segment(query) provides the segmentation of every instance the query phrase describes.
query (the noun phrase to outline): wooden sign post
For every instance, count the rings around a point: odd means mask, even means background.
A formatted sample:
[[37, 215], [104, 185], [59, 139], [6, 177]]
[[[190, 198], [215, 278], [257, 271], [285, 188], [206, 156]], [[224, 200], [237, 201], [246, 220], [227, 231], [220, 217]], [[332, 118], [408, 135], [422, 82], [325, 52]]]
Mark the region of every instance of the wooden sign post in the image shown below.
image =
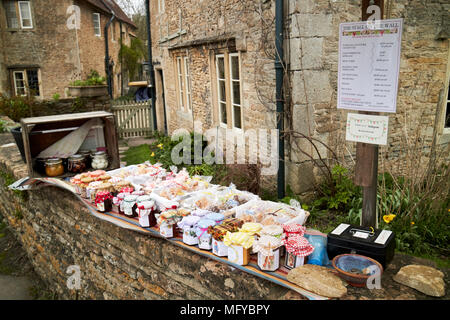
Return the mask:
[[[362, 187], [363, 195], [363, 203], [361, 221], [361, 226], [368, 227], [377, 227], [377, 215], [376, 211], [377, 195], [378, 158], [379, 145], [362, 143], [358, 142], [356, 148], [355, 184]], [[374, 14], [380, 13], [378, 20], [383, 19], [384, 7], [384, 0], [362, 0], [362, 21], [366, 21]], [[379, 113], [371, 112], [359, 112], [363, 114], [369, 114], [376, 115]]]

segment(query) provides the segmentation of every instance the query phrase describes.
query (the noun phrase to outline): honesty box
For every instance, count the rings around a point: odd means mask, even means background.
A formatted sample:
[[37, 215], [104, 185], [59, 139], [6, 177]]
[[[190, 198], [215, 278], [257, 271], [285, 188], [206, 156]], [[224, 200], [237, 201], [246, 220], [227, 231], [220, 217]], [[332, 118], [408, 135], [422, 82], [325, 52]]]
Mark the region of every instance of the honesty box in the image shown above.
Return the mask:
[[380, 145], [386, 145], [387, 143], [388, 128], [389, 116], [380, 116], [348, 113], [347, 117], [346, 134], [346, 140], [350, 141], [366, 143]]

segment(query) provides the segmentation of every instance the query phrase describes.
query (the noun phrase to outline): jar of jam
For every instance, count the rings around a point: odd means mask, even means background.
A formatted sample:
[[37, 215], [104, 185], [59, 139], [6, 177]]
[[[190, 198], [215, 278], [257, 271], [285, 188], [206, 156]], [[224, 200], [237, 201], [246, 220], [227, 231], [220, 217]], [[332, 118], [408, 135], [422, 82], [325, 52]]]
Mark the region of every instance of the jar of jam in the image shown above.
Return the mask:
[[46, 174], [45, 170], [45, 166], [46, 160], [45, 158], [36, 158], [34, 163], [35, 163], [34, 167], [35, 171], [36, 171], [41, 174], [44, 175]]
[[46, 160], [45, 165], [45, 171], [47, 176], [52, 177], [60, 176], [64, 174], [64, 167], [61, 158], [50, 158]]
[[123, 201], [126, 195], [123, 193], [118, 193], [116, 197], [113, 198], [113, 203], [116, 207], [117, 206], [119, 214], [124, 214], [123, 209]]
[[80, 150], [79, 149], [78, 154], [82, 155], [85, 159], [86, 168], [90, 168], [91, 166], [91, 154], [89, 150]]
[[88, 187], [90, 183], [94, 181], [94, 179], [89, 177], [83, 177], [85, 178], [81, 178], [80, 191], [80, 196], [83, 198], [87, 199], [88, 197], [87, 191], [87, 187]]
[[138, 216], [137, 211], [137, 207], [136, 200], [138, 196], [134, 195], [126, 195], [123, 201], [123, 209], [124, 215], [128, 217], [133, 218]]
[[138, 203], [137, 204], [137, 209], [139, 220], [140, 225], [143, 227], [149, 228], [155, 226], [157, 222], [154, 214], [155, 206], [156, 208], [154, 201], [143, 201]]
[[106, 169], [109, 165], [108, 158], [107, 154], [103, 151], [98, 151], [100, 152], [96, 152], [93, 156], [91, 165], [93, 169]]
[[68, 158], [68, 171], [72, 173], [80, 173], [86, 170], [87, 166], [86, 165], [86, 161], [84, 156], [80, 154], [76, 154], [71, 156]]
[[99, 212], [110, 212], [112, 209], [112, 199], [113, 197], [111, 193], [107, 191], [101, 191], [96, 193], [95, 203]]

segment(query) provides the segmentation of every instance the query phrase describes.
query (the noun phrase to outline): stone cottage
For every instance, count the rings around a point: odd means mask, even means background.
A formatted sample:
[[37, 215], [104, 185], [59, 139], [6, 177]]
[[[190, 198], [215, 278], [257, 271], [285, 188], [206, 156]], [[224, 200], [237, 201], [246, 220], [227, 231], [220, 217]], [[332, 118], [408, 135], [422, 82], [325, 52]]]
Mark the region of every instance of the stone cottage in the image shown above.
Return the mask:
[[0, 93], [11, 96], [16, 95], [32, 94], [41, 99], [51, 99], [56, 93], [61, 97], [67, 97], [67, 88], [73, 80], [85, 80], [91, 70], [95, 70], [102, 76], [106, 76], [105, 59], [105, 34], [104, 29], [114, 13], [114, 17], [108, 31], [108, 42], [110, 61], [112, 68], [111, 78], [114, 97], [119, 96], [127, 79], [119, 59], [120, 41], [128, 45], [136, 27], [114, 0], [32, 0], [28, 1], [0, 0]]
[[[259, 128], [276, 128], [275, 66], [275, 5], [278, 0], [231, 0], [225, 1], [203, 0], [151, 0], [152, 43], [156, 80], [158, 127], [161, 131], [166, 125], [170, 134], [181, 127], [193, 131], [195, 121], [201, 121], [204, 130], [210, 128], [228, 128], [240, 133]], [[337, 109], [337, 84], [339, 23], [362, 21], [362, 0], [284, 0], [284, 86], [286, 154], [286, 184], [299, 193], [309, 189], [320, 174], [321, 160], [333, 157], [346, 161], [355, 161], [355, 143], [345, 141], [345, 123], [347, 111]], [[405, 137], [415, 132], [425, 149], [448, 143], [450, 136], [450, 123], [445, 121], [449, 114], [449, 99], [450, 54], [449, 39], [450, 4], [443, 0], [383, 0], [384, 19], [403, 18], [403, 28], [397, 109], [396, 114], [389, 114], [389, 127], [388, 145], [380, 148], [382, 159], [394, 160], [402, 156], [405, 149]]]

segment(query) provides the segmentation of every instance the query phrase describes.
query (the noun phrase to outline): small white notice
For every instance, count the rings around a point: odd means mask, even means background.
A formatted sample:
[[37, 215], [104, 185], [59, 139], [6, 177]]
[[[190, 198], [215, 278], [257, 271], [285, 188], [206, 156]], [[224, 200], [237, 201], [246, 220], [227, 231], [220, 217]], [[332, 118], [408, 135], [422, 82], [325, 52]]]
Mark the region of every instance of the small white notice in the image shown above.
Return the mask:
[[388, 230], [382, 230], [382, 231], [374, 242], [378, 244], [384, 245], [392, 233], [392, 231]]
[[360, 142], [379, 145], [386, 145], [387, 143], [388, 128], [389, 116], [380, 116], [368, 115], [360, 114], [348, 113], [347, 117], [346, 134], [346, 140], [349, 141]]
[[332, 231], [331, 234], [338, 235], [340, 235], [351, 225], [342, 223]]

